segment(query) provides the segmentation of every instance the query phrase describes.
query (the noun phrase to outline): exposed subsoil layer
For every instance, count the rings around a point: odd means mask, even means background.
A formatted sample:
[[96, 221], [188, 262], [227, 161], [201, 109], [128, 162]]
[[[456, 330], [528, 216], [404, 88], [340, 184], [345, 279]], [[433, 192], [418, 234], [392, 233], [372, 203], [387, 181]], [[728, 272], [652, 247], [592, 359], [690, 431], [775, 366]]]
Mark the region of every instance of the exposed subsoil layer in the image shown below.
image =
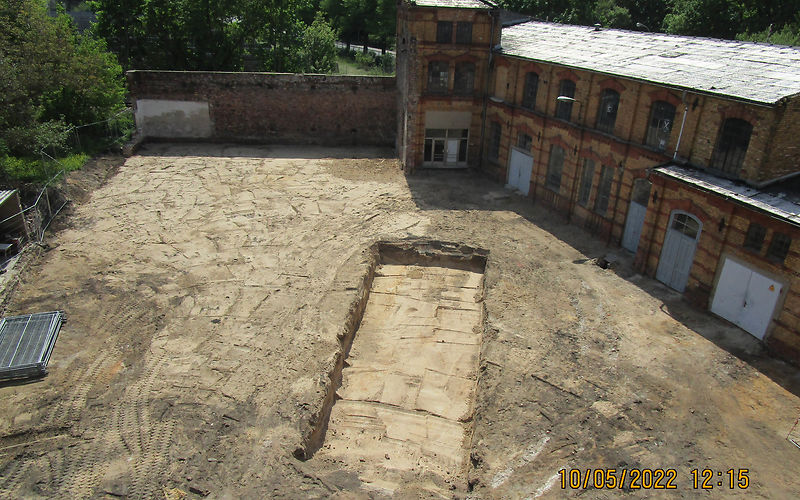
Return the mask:
[[[356, 473], [365, 486], [384, 493], [393, 493], [402, 483], [419, 482], [434, 490], [440, 485], [466, 490], [466, 465], [468, 461], [483, 325], [483, 264], [464, 269], [463, 262], [449, 262], [447, 253], [434, 254], [437, 262], [433, 264], [431, 255], [419, 259], [415, 264], [391, 263], [398, 260], [382, 253], [380, 265], [374, 273], [365, 309], [342, 372], [331, 378], [342, 380], [331, 412], [324, 443], [318, 458], [332, 459]], [[436, 476], [436, 482], [426, 480], [428, 476]], [[415, 252], [413, 247], [408, 252], [412, 257]]]
[[[94, 190], [92, 169], [76, 173], [88, 191], [58, 222], [38, 260], [29, 264], [8, 304], [8, 314], [64, 309], [67, 314], [45, 378], [32, 383], [0, 386], [0, 496], [6, 498], [177, 498], [207, 494], [215, 498], [364, 498], [384, 495], [360, 479], [363, 456], [351, 467], [322, 450], [304, 462], [294, 452], [307, 446], [329, 391], [345, 335], [355, 331], [354, 312], [365, 295], [375, 242], [414, 238], [465, 243], [490, 252], [483, 279], [485, 316], [466, 475], [473, 491], [451, 490], [435, 470], [417, 472], [393, 491], [400, 498], [472, 495], [476, 498], [591, 498], [642, 497], [695, 498], [690, 470], [749, 469], [750, 485], [747, 491], [716, 486], [702, 495], [711, 498], [800, 498], [799, 450], [785, 438], [800, 413], [798, 370], [769, 357], [750, 335], [686, 304], [679, 294], [630, 270], [630, 258], [621, 252], [618, 266], [604, 271], [592, 262], [614, 249], [552, 213], [479, 176], [449, 171], [404, 177], [390, 151], [181, 144], [147, 145]], [[557, 471], [562, 468], [674, 468], [678, 472], [675, 491], [561, 490]], [[370, 362], [375, 354], [355, 348], [358, 362]]]

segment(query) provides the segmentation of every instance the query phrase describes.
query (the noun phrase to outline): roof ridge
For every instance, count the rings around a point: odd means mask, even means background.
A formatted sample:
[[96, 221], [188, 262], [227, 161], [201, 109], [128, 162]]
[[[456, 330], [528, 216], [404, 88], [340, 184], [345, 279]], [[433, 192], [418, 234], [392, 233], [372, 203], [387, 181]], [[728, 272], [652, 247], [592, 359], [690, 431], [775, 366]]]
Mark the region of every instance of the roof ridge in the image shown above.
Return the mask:
[[[734, 44], [742, 44], [762, 46], [786, 48], [798, 51], [800, 51], [800, 46], [785, 45], [766, 42], [761, 42], [744, 40], [728, 39], [712, 37], [678, 34], [662, 32], [648, 32], [622, 28], [606, 27], [601, 27], [601, 31], [611, 31], [628, 33], [646, 36], [659, 36], [689, 40], [704, 40]], [[527, 21], [513, 25], [516, 26], [531, 23], [553, 25], [577, 28], [586, 28], [593, 31], [597, 28], [591, 25], [574, 24], [543, 20], [533, 18]]]

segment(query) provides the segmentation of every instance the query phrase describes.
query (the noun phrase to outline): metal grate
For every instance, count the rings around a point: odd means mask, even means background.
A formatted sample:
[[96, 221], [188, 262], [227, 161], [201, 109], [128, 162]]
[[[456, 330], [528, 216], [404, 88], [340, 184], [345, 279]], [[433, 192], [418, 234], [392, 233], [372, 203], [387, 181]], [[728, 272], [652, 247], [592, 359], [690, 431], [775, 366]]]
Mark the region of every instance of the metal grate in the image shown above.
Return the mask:
[[30, 314], [3, 318], [0, 322], [0, 380], [40, 376], [46, 374], [46, 367], [64, 319], [64, 314], [60, 311]]

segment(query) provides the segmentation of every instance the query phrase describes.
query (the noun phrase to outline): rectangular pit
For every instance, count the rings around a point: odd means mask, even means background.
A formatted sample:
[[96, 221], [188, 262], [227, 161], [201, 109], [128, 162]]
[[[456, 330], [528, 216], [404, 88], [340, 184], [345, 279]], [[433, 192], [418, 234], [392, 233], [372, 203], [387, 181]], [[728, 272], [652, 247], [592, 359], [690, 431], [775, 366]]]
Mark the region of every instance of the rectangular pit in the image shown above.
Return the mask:
[[487, 252], [461, 245], [416, 241], [397, 243], [379, 243], [370, 282], [365, 284], [366, 293], [362, 298], [363, 306], [354, 308], [356, 315], [352, 337], [343, 339], [342, 359], [331, 376], [333, 397], [328, 397], [310, 441], [304, 452], [305, 457], [317, 452], [315, 459], [344, 463], [358, 474], [361, 481], [379, 483], [381, 489], [392, 490], [409, 476], [432, 475], [439, 479], [432, 482], [454, 484], [465, 477], [470, 444], [484, 319], [483, 302], [483, 276]]

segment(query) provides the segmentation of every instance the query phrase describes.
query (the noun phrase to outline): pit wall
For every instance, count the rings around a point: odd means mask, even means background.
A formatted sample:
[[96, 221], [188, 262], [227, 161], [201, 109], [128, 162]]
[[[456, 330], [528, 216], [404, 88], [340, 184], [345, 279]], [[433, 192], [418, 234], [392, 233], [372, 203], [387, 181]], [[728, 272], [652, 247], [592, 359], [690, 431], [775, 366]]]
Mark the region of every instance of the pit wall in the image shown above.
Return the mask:
[[[703, 223], [685, 293], [687, 298], [701, 308], [708, 309], [726, 257], [730, 257], [762, 274], [784, 283], [785, 287], [764, 340], [772, 353], [800, 366], [800, 253], [796, 245], [800, 238], [800, 228], [667, 177], [652, 174], [653, 188], [635, 262], [636, 269], [655, 278], [671, 214], [677, 209], [697, 217]], [[766, 256], [768, 245], [777, 231], [792, 238], [791, 249], [783, 262], [774, 261]], [[765, 227], [767, 231], [762, 248], [757, 252], [743, 247], [750, 222], [755, 222]]]
[[134, 70], [126, 73], [134, 104], [137, 132], [143, 139], [182, 140], [199, 139], [217, 141], [294, 144], [395, 146], [397, 98], [396, 79], [391, 77], [338, 76], [294, 74], [162, 71]]

